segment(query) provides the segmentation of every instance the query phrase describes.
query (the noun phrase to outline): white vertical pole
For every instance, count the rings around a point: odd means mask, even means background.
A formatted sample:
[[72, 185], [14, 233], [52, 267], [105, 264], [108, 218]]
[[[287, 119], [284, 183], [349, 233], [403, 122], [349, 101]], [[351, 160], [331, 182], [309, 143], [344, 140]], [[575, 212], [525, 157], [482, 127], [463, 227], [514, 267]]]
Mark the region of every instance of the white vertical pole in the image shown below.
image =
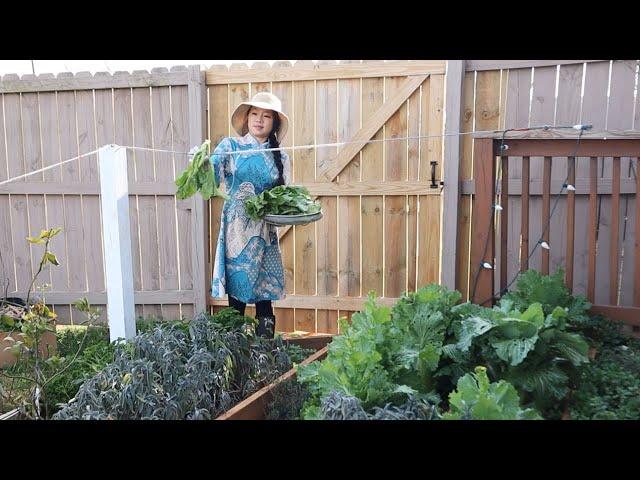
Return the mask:
[[123, 338], [130, 339], [136, 335], [131, 244], [129, 210], [127, 163], [126, 148], [115, 145], [106, 145], [99, 149], [99, 159], [103, 240], [107, 298], [107, 311], [111, 341]]

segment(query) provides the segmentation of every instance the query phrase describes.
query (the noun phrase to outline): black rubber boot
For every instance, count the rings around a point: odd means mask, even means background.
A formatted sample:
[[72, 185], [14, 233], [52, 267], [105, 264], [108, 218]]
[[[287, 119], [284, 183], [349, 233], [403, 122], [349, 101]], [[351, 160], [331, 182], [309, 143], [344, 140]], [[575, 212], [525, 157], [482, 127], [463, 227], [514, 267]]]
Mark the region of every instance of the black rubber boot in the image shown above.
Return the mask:
[[273, 339], [275, 330], [275, 317], [272, 315], [267, 315], [265, 316], [257, 317], [258, 323], [256, 330], [256, 334], [263, 337]]

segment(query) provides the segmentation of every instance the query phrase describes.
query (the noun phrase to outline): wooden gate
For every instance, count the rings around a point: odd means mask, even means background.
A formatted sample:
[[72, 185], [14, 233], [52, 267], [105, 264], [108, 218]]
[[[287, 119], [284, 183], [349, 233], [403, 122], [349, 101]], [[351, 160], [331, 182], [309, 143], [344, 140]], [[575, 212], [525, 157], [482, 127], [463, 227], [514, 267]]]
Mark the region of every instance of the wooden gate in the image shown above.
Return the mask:
[[[209, 137], [215, 145], [225, 136], [234, 135], [230, 125], [230, 115], [238, 104], [260, 91], [270, 91], [279, 97], [291, 120], [290, 132], [283, 143], [284, 147], [341, 142], [354, 142], [337, 147], [301, 149], [289, 151], [293, 166], [293, 183], [306, 186], [322, 203], [325, 218], [315, 224], [279, 229], [284, 264], [287, 298], [276, 303], [277, 330], [284, 331], [338, 332], [338, 318], [361, 308], [368, 292], [373, 291], [390, 304], [404, 292], [440, 280], [440, 256], [442, 137], [423, 139], [393, 139], [443, 134], [444, 61], [359, 62], [342, 63], [278, 62], [271, 67], [266, 64], [221, 66], [207, 71]], [[220, 221], [221, 200], [215, 199], [209, 205], [210, 215], [208, 269], [210, 278]], [[226, 299], [209, 298], [209, 303], [215, 309], [228, 305]], [[437, 186], [432, 188], [432, 161]]]

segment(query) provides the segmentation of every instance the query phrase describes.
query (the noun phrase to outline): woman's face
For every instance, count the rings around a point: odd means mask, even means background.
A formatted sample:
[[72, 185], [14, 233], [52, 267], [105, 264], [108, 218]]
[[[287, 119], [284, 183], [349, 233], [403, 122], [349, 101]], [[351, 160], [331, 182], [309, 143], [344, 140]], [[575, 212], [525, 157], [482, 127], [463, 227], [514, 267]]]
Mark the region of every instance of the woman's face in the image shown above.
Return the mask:
[[275, 112], [257, 107], [251, 107], [248, 113], [248, 125], [249, 133], [257, 139], [264, 142], [268, 137], [273, 127], [273, 123]]

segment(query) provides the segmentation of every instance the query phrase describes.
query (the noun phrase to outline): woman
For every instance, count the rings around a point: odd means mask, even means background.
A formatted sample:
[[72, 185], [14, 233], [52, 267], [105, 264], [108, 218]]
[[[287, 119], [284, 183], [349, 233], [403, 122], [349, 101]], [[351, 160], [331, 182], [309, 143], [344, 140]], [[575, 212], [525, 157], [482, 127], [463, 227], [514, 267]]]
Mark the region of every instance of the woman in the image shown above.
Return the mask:
[[218, 185], [223, 177], [229, 198], [223, 206], [212, 280], [212, 297], [229, 296], [229, 305], [243, 314], [247, 303], [256, 304], [257, 334], [273, 338], [275, 327], [272, 301], [284, 298], [284, 274], [276, 227], [263, 221], [255, 221], [249, 218], [244, 208], [244, 200], [267, 189], [291, 183], [291, 167], [289, 158], [283, 151], [240, 153], [244, 150], [258, 150], [270, 148], [278, 148], [288, 129], [289, 118], [282, 111], [281, 102], [276, 96], [266, 92], [255, 94], [251, 101], [241, 103], [233, 112], [231, 123], [240, 138], [225, 137], [215, 149], [210, 158]]

